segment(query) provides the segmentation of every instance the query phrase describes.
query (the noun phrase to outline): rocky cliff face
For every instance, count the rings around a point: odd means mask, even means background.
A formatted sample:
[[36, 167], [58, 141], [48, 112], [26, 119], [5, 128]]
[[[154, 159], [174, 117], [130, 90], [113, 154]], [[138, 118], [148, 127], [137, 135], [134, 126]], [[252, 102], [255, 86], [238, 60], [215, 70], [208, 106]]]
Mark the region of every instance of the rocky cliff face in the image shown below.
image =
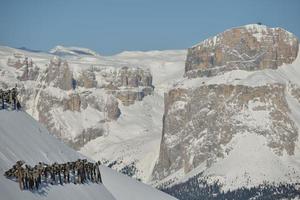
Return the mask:
[[135, 68], [123, 67], [119, 69], [113, 69], [109, 71], [105, 70], [101, 70], [100, 73], [106, 82], [102, 85], [108, 92], [116, 97], [121, 101], [123, 105], [127, 106], [131, 105], [136, 101], [140, 101], [146, 96], [152, 94], [154, 88], [152, 84], [152, 76], [149, 70], [145, 70], [140, 68]]
[[195, 89], [172, 89], [165, 97], [165, 116], [163, 120], [163, 134], [160, 152], [160, 159], [154, 173], [156, 179], [161, 179], [171, 174], [172, 172], [183, 168], [185, 173], [187, 173], [198, 166], [204, 163], [208, 168], [218, 158], [223, 158], [230, 149], [226, 149], [226, 145], [230, 142], [235, 135], [239, 133], [247, 133], [262, 135], [268, 139], [268, 146], [273, 149], [276, 154], [281, 155], [285, 152], [289, 155], [294, 155], [295, 143], [298, 137], [298, 129], [289, 115], [290, 109], [285, 98], [287, 89], [285, 85], [278, 84], [255, 87], [251, 87], [243, 85], [219, 85], [213, 84], [199, 87]]
[[86, 88], [90, 88], [97, 87], [97, 82], [95, 76], [95, 74], [92, 68], [82, 71], [77, 81], [77, 84], [75, 85], [80, 86]]
[[50, 60], [50, 63], [45, 72], [45, 82], [49, 84], [49, 86], [57, 87], [63, 90], [69, 90], [73, 89], [73, 84], [72, 86], [73, 80], [73, 75], [68, 65], [67, 61], [63, 60], [62, 61], [59, 57], [55, 57]]
[[281, 28], [271, 28], [261, 25], [248, 25], [246, 26], [230, 29], [204, 41], [188, 49], [185, 70], [185, 75], [189, 77], [214, 76], [229, 71], [238, 69], [251, 71], [265, 69], [265, 68], [276, 69], [284, 63], [292, 63], [295, 59], [297, 57], [299, 45], [298, 39], [292, 34]]
[[118, 119], [121, 114], [119, 106], [119, 102], [126, 106], [133, 104], [137, 101], [141, 101], [145, 96], [153, 93], [152, 76], [149, 70], [131, 66], [115, 66], [99, 64], [90, 64], [85, 61], [78, 63], [79, 57], [69, 58], [47, 55], [36, 57], [27, 52], [19, 51], [14, 51], [14, 53], [3, 52], [8, 55], [0, 58], [6, 61], [6, 66], [1, 66], [0, 70], [5, 79], [0, 80], [1, 84], [4, 88], [14, 87], [17, 83], [19, 90], [19, 99], [24, 109], [30, 114], [47, 127], [48, 130], [63, 141], [78, 150], [89, 141], [107, 134], [108, 130], [108, 123]]
[[[229, 156], [233, 148], [229, 145], [238, 134], [263, 136], [266, 140], [266, 145], [280, 160], [283, 155], [294, 156], [299, 136], [299, 128], [298, 123], [293, 116], [293, 109], [300, 106], [299, 101], [299, 84], [295, 78], [290, 78], [292, 73], [277, 68], [286, 63], [292, 63], [297, 59], [299, 45], [298, 40], [294, 35], [280, 28], [269, 28], [258, 25], [248, 25], [248, 26], [230, 29], [189, 49], [186, 61], [185, 78], [182, 82], [165, 94], [165, 106], [162, 135], [159, 158], [153, 170], [153, 180], [156, 181], [184, 175], [199, 167], [203, 170], [210, 169], [217, 161]], [[223, 169], [222, 175], [225, 180], [227, 175]], [[289, 66], [291, 71], [296, 72], [295, 68]], [[245, 168], [245, 174], [250, 173]], [[291, 108], [291, 101], [295, 104]], [[240, 152], [241, 155], [248, 152]]]

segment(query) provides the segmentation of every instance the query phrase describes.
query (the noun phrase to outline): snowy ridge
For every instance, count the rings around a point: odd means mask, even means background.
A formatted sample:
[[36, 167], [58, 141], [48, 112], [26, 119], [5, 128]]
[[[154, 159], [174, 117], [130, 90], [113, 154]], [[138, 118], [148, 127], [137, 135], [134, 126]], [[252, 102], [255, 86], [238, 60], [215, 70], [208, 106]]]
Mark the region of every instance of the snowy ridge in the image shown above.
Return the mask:
[[[119, 170], [128, 165], [133, 163], [137, 169], [136, 173], [133, 177], [139, 179], [147, 183], [151, 178], [151, 173], [158, 155], [161, 136], [164, 94], [172, 85], [175, 82], [183, 76], [184, 72], [184, 63], [186, 55], [186, 50], [155, 51], [147, 52], [125, 52], [114, 56], [102, 57], [81, 56], [63, 57], [55, 57], [50, 54], [28, 52], [8, 47], [0, 47], [0, 69], [2, 74], [5, 74], [0, 82], [0, 87], [14, 87], [15, 83], [24, 84], [26, 92], [36, 87], [41, 83], [34, 81], [19, 82], [16, 77], [21, 75], [20, 71], [12, 67], [7, 65], [7, 60], [17, 54], [21, 56], [21, 60], [27, 57], [33, 60], [34, 64], [38, 66], [43, 73], [48, 67], [49, 61], [58, 62], [58, 60], [66, 61], [75, 78], [77, 78], [87, 69], [94, 69], [99, 88], [92, 88], [88, 89], [80, 87], [77, 88], [75, 93], [71, 91], [64, 91], [54, 87], [46, 87], [42, 92], [38, 93], [34, 101], [27, 101], [26, 109], [30, 115], [39, 120], [39, 113], [37, 110], [37, 104], [45, 93], [60, 102], [69, 95], [78, 93], [93, 96], [100, 107], [105, 105], [111, 101], [105, 90], [101, 89], [102, 85], [107, 84], [107, 80], [102, 77], [110, 77], [113, 74], [117, 74], [122, 67], [128, 66], [132, 73], [138, 70], [142, 69], [152, 74], [155, 89], [152, 95], [146, 96], [143, 101], [139, 101], [128, 107], [119, 102], [119, 107], [121, 111], [120, 117], [115, 121], [106, 121], [107, 117], [104, 112], [101, 112], [89, 106], [80, 112], [72, 112], [68, 110], [64, 111], [61, 107], [55, 106], [51, 109], [49, 113], [54, 116], [50, 123], [59, 130], [62, 129], [67, 131], [69, 135], [61, 135], [60, 138], [76, 139], [81, 131], [88, 128], [98, 128], [104, 130], [104, 135], [93, 140], [88, 143], [80, 149], [81, 153], [91, 158], [98, 160], [103, 160], [117, 161], [113, 168]], [[134, 88], [122, 88], [122, 90], [139, 90]]]
[[41, 161], [46, 163], [59, 162], [65, 162], [84, 157], [67, 147], [52, 136], [49, 135], [47, 130], [36, 122], [27, 113], [0, 110], [0, 140], [1, 144], [0, 151], [0, 169], [1, 173], [0, 178], [0, 186], [1, 199], [55, 199], [59, 198], [66, 199], [70, 198], [77, 199], [94, 199], [99, 196], [102, 200], [109, 199], [115, 199], [106, 188], [102, 185], [93, 184], [89, 187], [82, 185], [76, 185], [69, 184], [62, 187], [60, 186], [51, 186], [51, 188], [42, 188], [40, 192], [33, 193], [29, 191], [20, 191], [17, 183], [5, 178], [2, 173], [8, 169], [18, 160], [23, 160], [30, 165], [34, 165]]
[[99, 56], [99, 54], [94, 51], [91, 50], [86, 48], [78, 47], [67, 47], [59, 45], [49, 51], [49, 53], [56, 55], [63, 56], [71, 55], [72, 56], [80, 56], [78, 55], [87, 56]]
[[296, 59], [292, 64], [285, 64], [275, 70], [271, 69], [267, 69], [256, 71], [233, 70], [233, 71], [226, 72], [223, 74], [211, 77], [201, 77], [190, 79], [186, 78], [180, 79], [175, 85], [174, 83], [174, 88], [186, 88], [186, 89], [199, 87], [205, 84], [207, 85], [212, 84], [219, 84], [238, 85], [242, 85], [254, 87], [277, 83], [288, 84], [290, 81], [300, 86], [299, 73], [300, 75], [300, 58], [299, 53]]
[[158, 199], [165, 200], [174, 198], [157, 190], [129, 178], [103, 166], [101, 168], [102, 176], [104, 185], [91, 183], [82, 185], [67, 184], [63, 186], [58, 185], [50, 186], [41, 189], [37, 192], [24, 191], [20, 191], [17, 183], [8, 179], [3, 176], [4, 171], [11, 167], [18, 160], [24, 160], [29, 164], [33, 165], [41, 161], [47, 163], [72, 161], [84, 157], [68, 147], [49, 134], [47, 130], [27, 114], [23, 112], [10, 111], [0, 110], [0, 165], [0, 186], [1, 199], [75, 199], [96, 199], [111, 200], [115, 199], [122, 200]]
[[[185, 61], [180, 58], [185, 56], [185, 52], [169, 51], [165, 53], [165, 57], [161, 55], [156, 58], [148, 57], [153, 54], [149, 51], [144, 55], [132, 53], [132, 57], [124, 59], [119, 56], [103, 57], [77, 56], [63, 58], [49, 54], [29, 52], [8, 47], [0, 47], [0, 69], [3, 77], [0, 81], [0, 87], [9, 88], [14, 87], [16, 83], [20, 87], [24, 86], [24, 90], [28, 91], [34, 88], [39, 88], [42, 84], [44, 89], [37, 93], [34, 100], [30, 99], [26, 102], [26, 109], [28, 113], [32, 115], [35, 119], [39, 119], [39, 112], [37, 108], [41, 100], [45, 94], [49, 96], [49, 98], [53, 98], [60, 102], [73, 93], [70, 91], [64, 91], [54, 87], [48, 87], [43, 80], [51, 60], [53, 63], [66, 62], [75, 79], [79, 79], [85, 71], [90, 70], [95, 74], [96, 88], [90, 88], [90, 89], [79, 87], [76, 90], [76, 94], [85, 95], [89, 98], [93, 98], [97, 99], [99, 107], [108, 104], [111, 100], [111, 95], [107, 95], [107, 89], [102, 89], [111, 82], [118, 81], [122, 68], [127, 67], [128, 74], [137, 74], [143, 71], [145, 75], [154, 72], [163, 76], [161, 79], [155, 78], [158, 81], [162, 80], [167, 86], [169, 81], [174, 79], [174, 77], [165, 75], [168, 70], [174, 70], [173, 74], [178, 77], [177, 71], [183, 74], [182, 68], [177, 67], [173, 68], [173, 63], [177, 64], [181, 67]], [[82, 113], [86, 113], [85, 117], [80, 117], [80, 113], [72, 112], [66, 112], [60, 107], [55, 107], [49, 112], [53, 117], [50, 122], [58, 130], [68, 130], [68, 134], [61, 134], [59, 137], [66, 140], [74, 140], [84, 130], [91, 128], [104, 128], [97, 122], [107, 120], [103, 109], [99, 110], [89, 107]], [[36, 81], [19, 81], [17, 77], [21, 77], [24, 70], [24, 66], [18, 69], [13, 66], [19, 62], [22, 63], [26, 56], [33, 61], [34, 67], [38, 67], [40, 75]], [[131, 87], [124, 88], [120, 87], [120, 91], [129, 92], [138, 92], [143, 91], [144, 87], [129, 88]], [[167, 54], [173, 55], [174, 58], [180, 55], [181, 57], [172, 61], [172, 57]], [[14, 61], [8, 66], [8, 60]], [[75, 121], [78, 126], [72, 126]], [[121, 114], [127, 114], [121, 110]], [[161, 88], [158, 85], [157, 91]], [[163, 96], [164, 87], [161, 93]], [[88, 113], [94, 113], [90, 116]], [[151, 65], [150, 70], [148, 64]]]
[[[224, 31], [223, 33], [220, 33], [212, 37], [210, 37], [192, 46], [191, 48], [195, 48], [202, 44], [203, 44], [206, 46], [215, 46], [220, 40], [221, 35], [226, 32], [231, 31], [233, 30], [231, 29], [244, 29], [251, 33], [257, 40], [258, 41], [260, 42], [261, 40], [268, 31], [269, 30], [273, 32], [273, 31], [278, 30], [283, 30], [282, 28], [278, 27], [270, 28], [265, 25], [253, 24], [247, 24], [247, 25], [235, 27], [233, 27]], [[285, 30], [285, 31], [288, 35], [287, 41], [285, 42], [291, 42], [288, 40], [291, 40], [294, 35], [292, 33]]]

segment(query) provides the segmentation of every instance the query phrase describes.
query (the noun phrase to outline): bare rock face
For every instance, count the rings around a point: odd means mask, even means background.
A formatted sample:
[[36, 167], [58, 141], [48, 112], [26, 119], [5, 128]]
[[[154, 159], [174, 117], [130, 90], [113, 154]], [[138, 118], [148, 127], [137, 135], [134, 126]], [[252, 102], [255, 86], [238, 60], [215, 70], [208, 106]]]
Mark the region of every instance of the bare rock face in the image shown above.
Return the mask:
[[103, 136], [105, 134], [105, 130], [102, 128], [88, 128], [84, 130], [83, 130], [82, 134], [78, 135], [74, 140], [75, 141], [65, 141], [67, 144], [73, 148], [78, 150], [88, 142], [99, 137]]
[[107, 89], [108, 92], [116, 97], [121, 101], [123, 105], [127, 106], [131, 105], [136, 101], [141, 101], [144, 97], [153, 93], [154, 88], [152, 84], [152, 76], [149, 70], [145, 70], [140, 68], [135, 68], [123, 67], [116, 70], [112, 73], [107, 74], [105, 73], [103, 74], [108, 84], [105, 84], [103, 87]]
[[76, 149], [80, 149], [84, 145], [91, 140], [109, 133], [110, 123], [120, 117], [121, 113], [119, 106], [120, 102], [128, 106], [142, 100], [144, 96], [152, 94], [154, 88], [152, 84], [152, 76], [149, 69], [138, 67], [130, 63], [103, 57], [96, 55], [89, 55], [87, 60], [83, 54], [77, 52], [72, 56], [55, 56], [48, 54], [33, 53], [10, 48], [1, 48], [0, 64], [0, 74], [2, 78], [0, 81], [0, 88], [9, 89], [17, 85], [19, 94], [18, 99], [22, 105], [22, 109], [28, 113], [41, 123], [55, 136]]
[[152, 82], [152, 76], [149, 70], [142, 69], [137, 67], [136, 68], [130, 67], [124, 67], [117, 69], [113, 69], [112, 71], [108, 72], [105, 71], [101, 72], [102, 75], [107, 82], [108, 82], [107, 87], [116, 88], [124, 87], [128, 88], [143, 87], [153, 87]]
[[266, 137], [268, 141], [268, 146], [273, 149], [276, 154], [281, 155], [285, 152], [290, 155], [294, 155], [295, 143], [298, 136], [298, 129], [289, 115], [290, 111], [285, 96], [286, 86], [282, 84], [275, 84], [256, 87], [252, 87], [241, 85], [223, 85], [204, 85], [195, 89], [183, 89], [177, 88], [170, 91], [165, 97], [165, 111], [163, 121], [163, 134], [161, 144], [159, 159], [154, 169], [153, 175], [154, 179], [160, 180], [171, 174], [171, 173], [183, 168], [186, 173], [203, 163], [208, 167], [218, 158], [223, 158], [225, 154], [231, 150], [225, 147], [237, 133], [248, 133], [262, 135]]
[[8, 66], [13, 67], [17, 69], [21, 68], [22, 66], [26, 65], [26, 63], [25, 56], [23, 54], [19, 53], [14, 53], [12, 57], [8, 58], [7, 63]]
[[38, 79], [40, 69], [35, 65], [33, 64], [32, 59], [30, 62], [25, 64], [21, 69], [23, 69], [23, 73], [21, 77], [19, 77], [19, 80], [24, 81], [30, 80], [33, 81], [37, 80], [37, 77]]
[[[44, 90], [27, 90], [25, 95], [22, 93], [21, 103], [26, 105], [26, 101], [31, 100], [25, 96], [27, 95], [36, 96], [38, 119], [42, 124], [44, 124], [49, 131], [58, 138], [62, 140], [70, 146], [76, 149], [80, 149], [85, 144], [91, 140], [104, 135], [105, 131], [103, 127], [106, 120], [116, 120], [120, 114], [120, 110], [118, 106], [118, 102], [114, 96], [108, 96], [107, 98], [84, 92], [82, 93], [72, 93], [68, 95], [63, 94], [59, 96], [52, 94], [46, 89]], [[90, 112], [86, 109], [90, 109], [94, 116], [92, 120], [85, 125], [80, 121], [70, 121], [58, 120], [57, 112], [60, 117], [64, 113], [70, 113], [66, 116], [80, 117], [83, 113]], [[70, 136], [70, 128], [68, 131], [68, 127], [73, 127], [78, 126], [73, 123], [79, 123], [78, 128], [71, 131], [76, 132], [74, 136]], [[77, 111], [77, 115], [73, 113]]]
[[118, 102], [117, 100], [111, 100], [107, 102], [106, 107], [106, 111], [108, 118], [109, 119], [113, 120], [117, 120], [121, 114], [121, 110], [119, 109]]
[[115, 96], [111, 95], [103, 95], [103, 97], [99, 99], [99, 97], [91, 93], [85, 93], [81, 94], [81, 103], [82, 109], [86, 109], [89, 106], [101, 112], [105, 112], [106, 113], [108, 118], [104, 120], [117, 120], [121, 113], [120, 108], [119, 110], [119, 105], [118, 101]]
[[297, 86], [297, 85], [290, 83], [289, 84], [289, 90], [292, 96], [300, 103], [300, 88], [298, 87]]
[[70, 69], [69, 68], [67, 61], [63, 61], [59, 58], [58, 57], [54, 57], [54, 58], [50, 60], [50, 63], [48, 68], [45, 73], [46, 75], [45, 80], [50, 86], [57, 87], [63, 90], [69, 90], [73, 89], [73, 75]]
[[230, 29], [204, 41], [188, 49], [185, 70], [185, 76], [192, 78], [192, 77], [213, 76], [229, 71], [237, 69], [251, 71], [265, 69], [265, 68], [276, 69], [284, 63], [292, 63], [298, 54], [299, 42], [297, 38], [291, 33], [281, 28], [269, 28], [263, 25], [249, 25], [231, 29]]
[[142, 101], [145, 96], [150, 95], [152, 94], [153, 90], [153, 88], [151, 87], [146, 87], [139, 90], [117, 90], [109, 91], [121, 101], [124, 106], [128, 106], [134, 104], [136, 100], [137, 101]]
[[111, 84], [117, 87], [131, 87], [146, 86], [151, 87], [152, 85], [152, 76], [150, 72], [139, 68], [133, 69], [126, 67], [122, 67], [117, 73], [115, 78], [117, 78]]
[[77, 85], [85, 88], [92, 88], [97, 87], [97, 82], [95, 76], [95, 74], [92, 69], [87, 69], [89, 70], [82, 71], [80, 76], [77, 81]]
[[15, 53], [12, 57], [8, 58], [7, 63], [8, 66], [13, 67], [22, 71], [22, 75], [17, 77], [19, 78], [18, 79], [22, 81], [32, 80], [36, 80], [39, 74], [39, 67], [36, 66], [32, 59], [32, 58], [25, 57], [25, 55], [19, 53]]
[[65, 99], [63, 102], [63, 104], [64, 110], [68, 110], [80, 112], [81, 103], [81, 99], [79, 94], [70, 94], [68, 99]]
[[[112, 68], [87, 66], [74, 73], [77, 76], [73, 76], [73, 72], [76, 66], [69, 66], [67, 61], [55, 56], [51, 58], [49, 64], [39, 66], [23, 55], [16, 54], [10, 61], [8, 58], [9, 67], [15, 68], [18, 74], [19, 86], [20, 101], [24, 109], [37, 119], [40, 122], [45, 125], [52, 134], [74, 148], [78, 149], [91, 140], [104, 135], [108, 130], [102, 128], [108, 126], [104, 124], [113, 120], [117, 120], [121, 114], [119, 106], [119, 99], [125, 105], [130, 105], [137, 101], [142, 100], [144, 96], [151, 94], [153, 92], [152, 77], [149, 70], [133, 67], [114, 67]], [[43, 60], [44, 64], [48, 60]]]
[[[285, 154], [294, 156], [298, 134], [298, 128], [294, 121], [287, 99], [292, 97], [299, 101], [300, 94], [299, 86], [283, 81], [272, 80], [274, 82], [266, 82], [256, 85], [251, 82], [237, 84], [219, 84], [209, 83], [196, 84], [191, 87], [174, 87], [165, 96], [165, 108], [163, 120], [163, 132], [159, 157], [153, 172], [153, 180], [161, 180], [180, 170], [187, 173], [201, 165], [206, 169], [212, 166], [218, 159], [222, 159], [232, 150], [228, 145], [236, 135], [245, 134], [253, 134], [264, 136], [270, 149], [279, 156]], [[269, 28], [259, 25], [248, 25], [242, 27], [234, 28], [226, 31], [204, 41], [188, 50], [185, 69], [185, 75], [188, 79], [183, 80], [192, 84], [202, 80], [217, 80], [217, 75], [234, 70], [242, 70], [251, 71], [267, 69], [276, 69], [284, 63], [292, 63], [297, 58], [299, 45], [298, 39], [292, 34], [280, 28]], [[190, 78], [203, 77], [204, 76], [212, 78], [188, 80]]]

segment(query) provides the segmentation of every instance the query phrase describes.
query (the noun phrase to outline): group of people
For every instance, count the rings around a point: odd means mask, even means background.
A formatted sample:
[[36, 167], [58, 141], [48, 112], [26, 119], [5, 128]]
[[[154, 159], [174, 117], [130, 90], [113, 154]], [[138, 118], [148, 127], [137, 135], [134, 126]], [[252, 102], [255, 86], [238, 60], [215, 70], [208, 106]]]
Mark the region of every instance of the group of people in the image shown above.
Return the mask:
[[19, 182], [19, 186], [21, 190], [32, 190], [30, 191], [39, 190], [43, 185], [52, 184], [61, 184], [61, 185], [69, 183], [79, 184], [83, 184], [89, 182], [98, 183], [102, 183], [101, 173], [99, 167], [102, 163], [99, 161], [95, 163], [89, 162], [85, 159], [78, 159], [77, 161], [64, 163], [60, 164], [56, 163], [56, 162], [50, 165], [40, 162], [32, 168], [30, 165], [26, 165], [24, 161], [17, 161], [15, 165], [11, 169], [7, 170], [4, 174], [7, 178], [15, 180]]
[[0, 93], [1, 107], [3, 109], [5, 109], [5, 103], [10, 104], [12, 108], [16, 110], [17, 109], [19, 110], [21, 107], [20, 102], [18, 100], [18, 92], [16, 87], [14, 87], [14, 88], [6, 90], [4, 90], [0, 89]]

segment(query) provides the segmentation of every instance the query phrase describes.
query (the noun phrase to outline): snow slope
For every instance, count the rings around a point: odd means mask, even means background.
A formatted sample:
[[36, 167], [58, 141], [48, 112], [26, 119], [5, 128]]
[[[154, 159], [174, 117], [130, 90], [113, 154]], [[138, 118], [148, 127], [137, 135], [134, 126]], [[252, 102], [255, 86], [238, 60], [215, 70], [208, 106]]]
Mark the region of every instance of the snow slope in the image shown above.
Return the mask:
[[[69, 67], [75, 78], [79, 77], [82, 71], [91, 67], [109, 74], [116, 69], [126, 66], [133, 68], [138, 67], [146, 70], [150, 70], [153, 78], [154, 91], [152, 95], [147, 96], [141, 101], [129, 106], [124, 106], [119, 101], [119, 107], [121, 111], [121, 115], [116, 121], [106, 122], [103, 127], [106, 131], [105, 137], [100, 137], [86, 144], [79, 152], [91, 158], [99, 160], [108, 160], [112, 161], [117, 160], [123, 163], [115, 169], [119, 169], [134, 162], [139, 172], [134, 176], [140, 179], [144, 182], [148, 182], [150, 175], [158, 154], [161, 137], [164, 97], [164, 93], [168, 91], [184, 74], [184, 65], [186, 54], [186, 50], [170, 50], [168, 51], [152, 51], [146, 52], [128, 51], [112, 56], [102, 56], [80, 55], [64, 56], [63, 59], [67, 61]], [[30, 88], [35, 88], [40, 84], [39, 80], [35, 81], [20, 81], [15, 78], [22, 75], [21, 71], [7, 65], [8, 60], [14, 58], [14, 55], [21, 57], [21, 61], [26, 57], [32, 59], [35, 65], [39, 67], [42, 74], [46, 70], [50, 60], [54, 58], [53, 54], [31, 52], [13, 48], [2, 46], [0, 48], [0, 71], [2, 75], [0, 82], [0, 86], [14, 87], [17, 82], [19, 86], [24, 84], [27, 91]], [[67, 130], [67, 134], [60, 135], [61, 139], [74, 140], [82, 130], [92, 127], [98, 127], [102, 128], [98, 121], [105, 121], [105, 114], [90, 107], [80, 113], [76, 112], [64, 111], [59, 107], [54, 107], [48, 112], [53, 116], [52, 125], [58, 130], [62, 129]], [[101, 104], [106, 104], [107, 100], [107, 96], [104, 91], [98, 88], [86, 89], [78, 88], [75, 90], [79, 93], [88, 91], [93, 93], [97, 97], [97, 101]], [[26, 104], [26, 111], [36, 119], [39, 119], [39, 112], [37, 108], [40, 96], [38, 94], [34, 100], [29, 100]], [[53, 87], [46, 88], [48, 94], [59, 99], [66, 98], [69, 93]], [[103, 77], [96, 74], [96, 80], [100, 86], [104, 80]], [[72, 49], [66, 47], [58, 46], [57, 51], [68, 51]], [[52, 53], [56, 53], [53, 49]]]
[[102, 174], [104, 184], [107, 189], [111, 192], [116, 199], [120, 199], [120, 200], [124, 199], [129, 200], [176, 200], [176, 198], [170, 196], [165, 193], [164, 193], [149, 186], [136, 181], [136, 180], [128, 178], [128, 176], [117, 173], [109, 168], [102, 166], [100, 169], [103, 175]]
[[148, 199], [144, 197], [153, 197], [153, 199], [176, 199], [164, 193], [122, 175], [102, 165], [101, 169], [104, 185], [91, 183], [82, 185], [67, 184], [63, 186], [57, 185], [45, 187], [36, 192], [24, 191], [20, 191], [17, 183], [8, 179], [3, 176], [4, 171], [8, 170], [18, 160], [23, 160], [30, 165], [34, 165], [41, 161], [47, 163], [72, 161], [84, 157], [65, 145], [49, 134], [47, 130], [27, 114], [23, 112], [0, 110], [0, 197], [1, 200], [20, 199], [80, 199], [101, 199], [105, 200], [118, 199], [130, 200], [137, 199]]
[[156, 93], [152, 95], [145, 97], [144, 100], [128, 107], [120, 107], [123, 113], [117, 121], [111, 122], [108, 127], [109, 129], [109, 134], [104, 137], [100, 137], [87, 143], [80, 151], [81, 153], [90, 157], [96, 160], [107, 160], [111, 162], [116, 161], [120, 162], [113, 168], [119, 170], [126, 165], [133, 163], [138, 170], [134, 177], [140, 179], [144, 182], [147, 182], [151, 177], [152, 168], [153, 168], [159, 152], [159, 147], [161, 139], [161, 135], [163, 108], [163, 97]]

